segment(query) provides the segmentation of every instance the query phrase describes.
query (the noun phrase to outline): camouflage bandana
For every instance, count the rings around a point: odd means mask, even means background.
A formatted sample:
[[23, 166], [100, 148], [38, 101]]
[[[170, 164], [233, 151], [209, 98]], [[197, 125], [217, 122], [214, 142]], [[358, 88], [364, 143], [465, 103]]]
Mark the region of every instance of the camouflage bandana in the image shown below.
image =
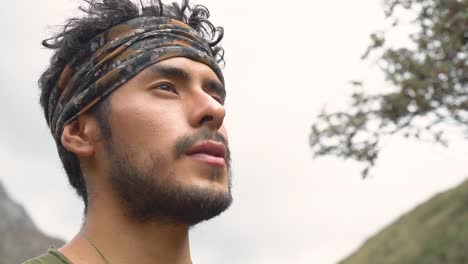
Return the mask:
[[85, 54], [91, 54], [88, 59], [82, 60], [78, 63], [74, 59], [65, 67], [56, 86], [50, 95], [49, 102], [48, 122], [55, 140], [59, 143], [64, 126], [95, 105], [101, 100], [147, 67], [163, 60], [175, 57], [185, 57], [206, 64], [214, 71], [224, 85], [224, 80], [221, 70], [216, 62], [206, 41], [200, 37], [191, 27], [180, 21], [163, 17], [143, 17], [134, 19], [118, 25], [93, 38], [84, 50]]

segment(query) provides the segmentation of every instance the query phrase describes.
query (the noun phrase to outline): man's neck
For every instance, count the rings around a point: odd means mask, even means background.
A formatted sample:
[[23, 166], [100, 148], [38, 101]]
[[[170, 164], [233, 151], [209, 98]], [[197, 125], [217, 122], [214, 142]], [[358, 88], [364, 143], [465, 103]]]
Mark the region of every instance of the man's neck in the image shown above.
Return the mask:
[[163, 263], [186, 264], [191, 263], [189, 245], [188, 226], [178, 225], [162, 222], [154, 221], [140, 222], [130, 219], [118, 205], [118, 203], [100, 201], [96, 201], [88, 210], [85, 223], [81, 231], [77, 234], [73, 240], [58, 250], [62, 253], [74, 263], [103, 263], [118, 264], [136, 263], [145, 264]]

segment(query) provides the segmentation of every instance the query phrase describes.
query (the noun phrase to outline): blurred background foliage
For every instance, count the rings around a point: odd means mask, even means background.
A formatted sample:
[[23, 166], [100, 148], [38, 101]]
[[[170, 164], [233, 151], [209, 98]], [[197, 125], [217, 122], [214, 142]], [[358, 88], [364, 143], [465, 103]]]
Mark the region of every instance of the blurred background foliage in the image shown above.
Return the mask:
[[[388, 29], [375, 32], [370, 35], [371, 43], [363, 55], [362, 60], [376, 60], [388, 83], [393, 87], [392, 91], [372, 94], [362, 90], [365, 84], [361, 81], [352, 81], [355, 90], [350, 99], [350, 104], [345, 110], [334, 112], [322, 111], [312, 126], [309, 142], [315, 157], [330, 155], [358, 161], [364, 164], [362, 175], [366, 177], [378, 158], [382, 137], [394, 135], [398, 133], [406, 137], [438, 143], [447, 146], [448, 142], [443, 130], [449, 125], [459, 126], [468, 136], [468, 68], [467, 64], [468, 48], [468, 0], [384, 0], [384, 12], [391, 25]], [[409, 36], [411, 43], [408, 47], [393, 47], [385, 41], [389, 31], [396, 31], [400, 26], [399, 12], [408, 11], [416, 17], [411, 23], [417, 27], [417, 31]]]

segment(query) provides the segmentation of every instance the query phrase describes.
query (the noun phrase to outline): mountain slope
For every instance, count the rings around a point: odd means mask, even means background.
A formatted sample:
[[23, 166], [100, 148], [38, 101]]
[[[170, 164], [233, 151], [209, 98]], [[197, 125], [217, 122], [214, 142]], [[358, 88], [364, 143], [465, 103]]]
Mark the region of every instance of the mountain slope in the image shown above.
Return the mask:
[[40, 232], [22, 206], [12, 200], [9, 196], [0, 182], [0, 264], [18, 264], [30, 258], [43, 254], [51, 245], [60, 246], [64, 244], [64, 242], [55, 238], [51, 238]]
[[438, 264], [442, 263], [447, 264], [468, 264], [468, 180], [457, 187], [436, 195], [428, 201], [418, 206], [398, 219], [398, 220], [369, 239], [354, 253], [339, 264]]

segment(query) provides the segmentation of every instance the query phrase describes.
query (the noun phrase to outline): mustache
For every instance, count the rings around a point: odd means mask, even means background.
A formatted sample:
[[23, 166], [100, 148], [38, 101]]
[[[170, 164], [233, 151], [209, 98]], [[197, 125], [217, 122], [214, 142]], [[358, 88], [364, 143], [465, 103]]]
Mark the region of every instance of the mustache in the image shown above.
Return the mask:
[[188, 149], [189, 149], [197, 143], [201, 141], [208, 140], [212, 140], [224, 144], [226, 151], [226, 160], [228, 165], [230, 165], [231, 157], [228, 141], [221, 133], [217, 132], [213, 133], [211, 129], [207, 128], [203, 128], [203, 129], [191, 135], [185, 135], [176, 139], [175, 146], [175, 154], [176, 158], [179, 158], [186, 153]]

